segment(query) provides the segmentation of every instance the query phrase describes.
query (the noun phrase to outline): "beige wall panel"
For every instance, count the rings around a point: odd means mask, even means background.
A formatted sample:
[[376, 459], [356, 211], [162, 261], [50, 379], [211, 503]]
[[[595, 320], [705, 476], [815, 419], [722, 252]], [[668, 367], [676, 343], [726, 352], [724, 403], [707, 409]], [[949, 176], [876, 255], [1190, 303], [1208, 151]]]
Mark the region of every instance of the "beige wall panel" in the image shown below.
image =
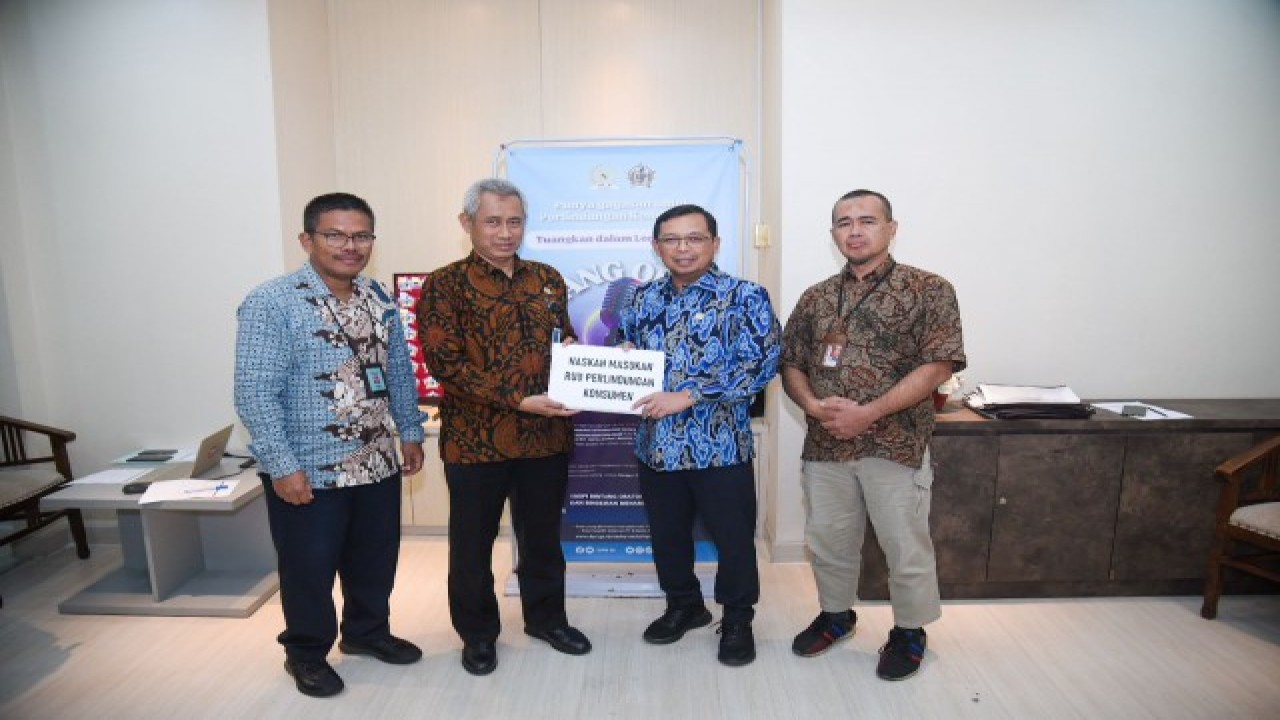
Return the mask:
[[[750, 219], [755, 219], [759, 194], [758, 49], [759, 14], [756, 0], [611, 0], [543, 0], [542, 5], [542, 64], [543, 132], [545, 138], [664, 136], [728, 136], [744, 140], [749, 173]], [[744, 251], [743, 275], [758, 279], [756, 253]]]
[[543, 91], [546, 134], [551, 137], [590, 135], [729, 135], [747, 140], [749, 151], [754, 154], [757, 134], [757, 3], [753, 0], [692, 0], [684, 2], [645, 0], [549, 0], [543, 3]]
[[745, 139], [750, 157], [757, 151], [756, 74], [757, 4], [744, 0], [709, 2], [597, 2], [593, 0], [435, 0], [382, 0], [376, 1], [332, 0], [330, 6], [337, 175], [339, 187], [367, 197], [378, 214], [380, 242], [369, 272], [387, 281], [395, 271], [430, 270], [459, 257], [469, 248], [454, 219], [466, 184], [490, 172], [494, 153], [502, 142], [518, 139], [594, 136], [728, 135]]
[[[781, 219], [781, 185], [778, 172], [783, 144], [781, 133], [781, 48], [782, 0], [766, 0], [762, 3], [761, 66], [761, 138], [757, 164], [759, 179], [759, 222], [767, 227], [771, 245], [759, 251], [759, 282], [769, 289], [776, 313], [785, 318], [792, 308], [779, 306], [782, 257], [779, 240], [785, 234]], [[767, 418], [771, 431], [760, 439], [767, 452], [768, 465], [760, 469], [764, 492], [759, 501], [765, 509], [764, 527], [760, 531], [766, 539], [771, 558], [778, 561], [803, 559], [795, 551], [795, 543], [790, 544], [791, 556], [778, 552], [779, 524], [779, 505], [783, 504], [789, 510], [800, 502], [799, 488], [792, 479], [795, 472], [791, 454], [787, 456], [788, 464], [782, 473], [779, 469], [780, 450], [778, 429], [784, 416], [799, 417], [795, 405], [786, 398], [778, 380], [767, 391]], [[789, 479], [785, 484], [778, 481], [784, 475]]]
[[270, 35], [272, 76], [282, 224], [283, 270], [291, 270], [301, 265], [306, 256], [297, 239], [301, 226], [301, 215], [306, 203], [314, 196], [335, 190], [336, 170], [330, 61], [329, 24], [326, 6], [313, 0], [269, 0], [267, 4]]
[[470, 248], [456, 221], [463, 192], [470, 181], [490, 174], [495, 150], [505, 140], [538, 135], [538, 3], [534, 0], [377, 0], [333, 0], [331, 6], [338, 185], [369, 200], [378, 216], [379, 243], [369, 273], [388, 282], [394, 272], [431, 270], [462, 256]]

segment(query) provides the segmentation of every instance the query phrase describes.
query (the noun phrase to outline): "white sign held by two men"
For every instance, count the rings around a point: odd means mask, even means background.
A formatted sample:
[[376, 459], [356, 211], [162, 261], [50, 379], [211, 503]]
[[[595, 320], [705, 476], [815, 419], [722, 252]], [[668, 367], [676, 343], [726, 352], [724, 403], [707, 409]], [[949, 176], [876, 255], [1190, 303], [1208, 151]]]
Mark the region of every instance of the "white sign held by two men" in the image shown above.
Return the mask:
[[665, 358], [662, 352], [576, 344], [558, 345], [552, 346], [552, 360], [548, 396], [570, 408], [611, 413], [640, 414], [631, 406], [640, 398], [663, 389]]

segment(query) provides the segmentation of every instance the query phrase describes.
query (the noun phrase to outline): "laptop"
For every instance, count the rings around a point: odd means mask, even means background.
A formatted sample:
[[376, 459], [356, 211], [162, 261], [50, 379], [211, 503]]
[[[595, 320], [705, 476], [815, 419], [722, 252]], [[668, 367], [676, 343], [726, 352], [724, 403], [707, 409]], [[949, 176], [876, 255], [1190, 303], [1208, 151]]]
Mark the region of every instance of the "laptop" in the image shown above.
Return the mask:
[[166, 480], [185, 478], [196, 478], [218, 467], [230, 439], [234, 426], [229, 425], [203, 438], [199, 446], [194, 460], [181, 462], [169, 462], [125, 484], [122, 489], [125, 494], [138, 494], [144, 492], [151, 483]]

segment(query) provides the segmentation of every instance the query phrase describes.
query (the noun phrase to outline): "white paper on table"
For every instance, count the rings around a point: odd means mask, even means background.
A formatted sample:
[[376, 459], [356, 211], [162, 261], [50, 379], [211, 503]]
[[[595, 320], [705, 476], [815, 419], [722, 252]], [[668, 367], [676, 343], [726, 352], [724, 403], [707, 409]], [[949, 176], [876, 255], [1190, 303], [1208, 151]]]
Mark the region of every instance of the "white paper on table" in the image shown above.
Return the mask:
[[979, 407], [989, 405], [1039, 403], [1070, 404], [1079, 404], [1082, 400], [1066, 385], [1050, 386], [1035, 386], [988, 384], [978, 384], [976, 399], [980, 401]]
[[212, 480], [186, 478], [155, 482], [149, 485], [138, 501], [139, 505], [167, 501], [223, 497], [230, 495], [238, 484], [238, 479]]
[[1146, 409], [1146, 413], [1141, 416], [1125, 416], [1140, 420], [1158, 420], [1181, 419], [1191, 419], [1191, 415], [1136, 400], [1131, 401], [1091, 402], [1093, 407], [1109, 411], [1119, 415], [1123, 415], [1123, 408], [1127, 406], [1138, 406]]
[[638, 399], [663, 389], [665, 358], [663, 353], [656, 351], [573, 344], [569, 345], [552, 345], [552, 358], [548, 396], [572, 409], [624, 414], [640, 414], [630, 406]]
[[152, 466], [138, 468], [134, 467], [114, 468], [97, 472], [74, 480], [72, 484], [125, 484], [153, 470]]

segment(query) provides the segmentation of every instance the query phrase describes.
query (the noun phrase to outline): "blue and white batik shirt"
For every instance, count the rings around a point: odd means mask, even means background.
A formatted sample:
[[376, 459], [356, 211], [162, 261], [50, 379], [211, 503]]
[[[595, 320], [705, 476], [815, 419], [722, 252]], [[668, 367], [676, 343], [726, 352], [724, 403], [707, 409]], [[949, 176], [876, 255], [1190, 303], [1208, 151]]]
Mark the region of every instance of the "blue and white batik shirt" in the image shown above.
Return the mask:
[[664, 352], [666, 359], [664, 390], [675, 392], [689, 390], [695, 402], [691, 409], [660, 419], [641, 419], [636, 436], [636, 456], [654, 470], [671, 471], [735, 465], [751, 460], [755, 455], [749, 415], [751, 401], [777, 373], [780, 353], [780, 327], [766, 290], [759, 285], [727, 275], [713, 264], [706, 274], [680, 292], [668, 276], [637, 287], [621, 314], [620, 330], [624, 339], [638, 348]]
[[[355, 278], [353, 295], [346, 302], [336, 298], [308, 262], [299, 270], [264, 283], [248, 295], [239, 309], [234, 388], [236, 409], [252, 438], [250, 449], [273, 480], [303, 469], [314, 489], [372, 484], [392, 476], [401, 469], [394, 442], [397, 431], [402, 442], [422, 443], [425, 414], [418, 408], [416, 384], [399, 314], [388, 295], [377, 282], [362, 276]], [[363, 363], [383, 367], [388, 393], [386, 397], [368, 395], [361, 373]]]

